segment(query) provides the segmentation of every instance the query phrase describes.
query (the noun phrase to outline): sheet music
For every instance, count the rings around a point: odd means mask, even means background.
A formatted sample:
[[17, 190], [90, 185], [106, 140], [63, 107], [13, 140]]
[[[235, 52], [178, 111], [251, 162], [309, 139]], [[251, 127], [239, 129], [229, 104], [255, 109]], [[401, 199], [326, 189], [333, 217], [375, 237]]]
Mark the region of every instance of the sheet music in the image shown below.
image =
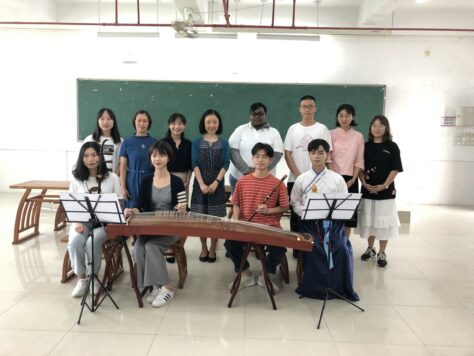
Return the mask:
[[306, 195], [305, 200], [303, 214], [303, 220], [322, 220], [328, 218], [331, 208], [335, 201], [334, 209], [332, 215], [332, 219], [337, 220], [347, 220], [351, 219], [360, 202], [362, 194], [356, 193], [325, 193], [323, 194], [310, 192]]
[[94, 210], [95, 214], [100, 222], [105, 223], [124, 223], [125, 219], [116, 193], [95, 194], [60, 192], [60, 199], [66, 213], [68, 222], [89, 222], [90, 216], [85, 199], [85, 197], [88, 197]]

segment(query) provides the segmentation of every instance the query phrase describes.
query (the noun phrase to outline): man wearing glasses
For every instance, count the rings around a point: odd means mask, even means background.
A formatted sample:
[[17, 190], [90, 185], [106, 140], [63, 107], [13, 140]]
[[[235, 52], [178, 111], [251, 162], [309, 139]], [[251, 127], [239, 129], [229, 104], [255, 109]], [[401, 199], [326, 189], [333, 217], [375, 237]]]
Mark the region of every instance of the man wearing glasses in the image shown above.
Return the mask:
[[271, 174], [275, 176], [275, 168], [283, 155], [283, 142], [278, 130], [270, 126], [266, 120], [267, 108], [263, 103], [258, 102], [251, 104], [249, 114], [250, 121], [236, 128], [229, 139], [229, 143], [231, 151], [231, 161], [229, 169], [231, 192], [233, 192], [237, 181], [241, 176], [253, 171], [252, 155], [251, 151], [255, 144], [259, 142], [268, 144], [273, 148], [274, 152], [273, 158], [270, 164], [269, 169]]
[[[285, 160], [290, 170], [290, 173], [287, 185], [288, 191], [290, 195], [295, 181], [298, 176], [312, 168], [307, 149], [309, 143], [316, 139], [322, 139], [329, 143], [330, 149], [332, 151], [332, 143], [330, 134], [328, 129], [324, 124], [317, 122], [315, 117], [317, 110], [316, 99], [310, 95], [305, 95], [300, 100], [299, 111], [302, 119], [297, 123], [290, 126], [287, 132], [284, 143]], [[299, 217], [291, 210], [290, 227], [292, 231], [298, 232], [298, 225]], [[297, 253], [294, 249], [293, 257], [297, 258]], [[328, 158], [328, 165], [330, 163]]]

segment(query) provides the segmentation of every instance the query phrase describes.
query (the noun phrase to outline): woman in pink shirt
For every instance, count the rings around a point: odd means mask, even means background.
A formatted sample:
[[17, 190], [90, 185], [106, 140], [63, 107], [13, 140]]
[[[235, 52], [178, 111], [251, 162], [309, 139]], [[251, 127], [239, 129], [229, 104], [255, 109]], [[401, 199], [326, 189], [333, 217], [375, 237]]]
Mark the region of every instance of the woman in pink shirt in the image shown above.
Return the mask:
[[[359, 193], [359, 188], [358, 179], [359, 171], [364, 169], [364, 140], [363, 135], [359, 132], [354, 130], [353, 127], [358, 125], [355, 121], [356, 112], [354, 107], [349, 104], [343, 104], [338, 107], [336, 114], [336, 129], [330, 131], [331, 139], [333, 144], [331, 154], [332, 164], [331, 169], [345, 178], [349, 193]], [[349, 239], [351, 228], [357, 226], [357, 215], [355, 213], [352, 219], [347, 221], [345, 231]]]

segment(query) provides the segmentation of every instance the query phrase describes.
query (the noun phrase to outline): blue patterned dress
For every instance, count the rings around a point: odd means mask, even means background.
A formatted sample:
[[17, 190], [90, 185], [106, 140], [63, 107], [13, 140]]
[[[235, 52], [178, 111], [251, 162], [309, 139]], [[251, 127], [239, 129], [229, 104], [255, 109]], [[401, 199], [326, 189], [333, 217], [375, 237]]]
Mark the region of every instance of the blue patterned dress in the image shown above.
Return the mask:
[[[230, 161], [230, 150], [228, 141], [224, 139], [220, 138], [215, 142], [211, 143], [201, 138], [193, 140], [192, 147], [192, 168], [199, 167], [203, 180], [206, 185], [212, 184], [217, 177], [221, 168], [228, 169]], [[191, 211], [193, 212], [222, 217], [226, 215], [226, 201], [224, 179], [220, 182], [216, 191], [212, 194], [203, 194], [196, 178], [194, 179], [193, 190], [191, 200]]]

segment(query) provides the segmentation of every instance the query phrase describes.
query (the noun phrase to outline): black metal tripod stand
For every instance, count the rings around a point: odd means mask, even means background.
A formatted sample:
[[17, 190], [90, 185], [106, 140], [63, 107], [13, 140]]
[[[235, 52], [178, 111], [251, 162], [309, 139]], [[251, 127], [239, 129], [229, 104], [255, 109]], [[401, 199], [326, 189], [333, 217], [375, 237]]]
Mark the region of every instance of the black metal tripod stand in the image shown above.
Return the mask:
[[[95, 312], [100, 306], [106, 297], [110, 299], [116, 308], [116, 309], [120, 309], [116, 303], [95, 273], [94, 266], [94, 227], [103, 226], [98, 219], [95, 213], [91, 203], [88, 197], [85, 197], [85, 201], [87, 206], [88, 214], [89, 212], [90, 216], [89, 222], [90, 226], [89, 238], [91, 239], [91, 257], [87, 264], [90, 266], [90, 275], [87, 284], [86, 289], [81, 301], [81, 308], [78, 321], [77, 323], [80, 324], [84, 309], [86, 306], [91, 312]], [[100, 300], [96, 300], [96, 297], [94, 287], [94, 283], [98, 283], [100, 287], [99, 292], [103, 291], [104, 294]], [[87, 298], [90, 293], [91, 299], [90, 305], [87, 301]]]
[[[343, 300], [357, 308], [363, 312], [366, 311], [365, 310], [343, 296], [336, 292], [330, 287], [331, 278], [331, 263], [332, 259], [331, 254], [331, 236], [329, 236], [327, 244], [328, 246], [327, 260], [328, 264], [328, 269], [327, 282], [326, 287], [324, 293], [325, 293], [325, 297], [318, 322], [317, 329], [320, 329], [320, 326], [324, 312], [326, 303], [328, 299], [329, 293], [336, 297]], [[329, 234], [331, 234], [332, 226], [332, 214], [335, 208], [336, 200], [334, 199], [333, 203], [330, 208], [329, 216], [325, 220], [329, 220]]]

